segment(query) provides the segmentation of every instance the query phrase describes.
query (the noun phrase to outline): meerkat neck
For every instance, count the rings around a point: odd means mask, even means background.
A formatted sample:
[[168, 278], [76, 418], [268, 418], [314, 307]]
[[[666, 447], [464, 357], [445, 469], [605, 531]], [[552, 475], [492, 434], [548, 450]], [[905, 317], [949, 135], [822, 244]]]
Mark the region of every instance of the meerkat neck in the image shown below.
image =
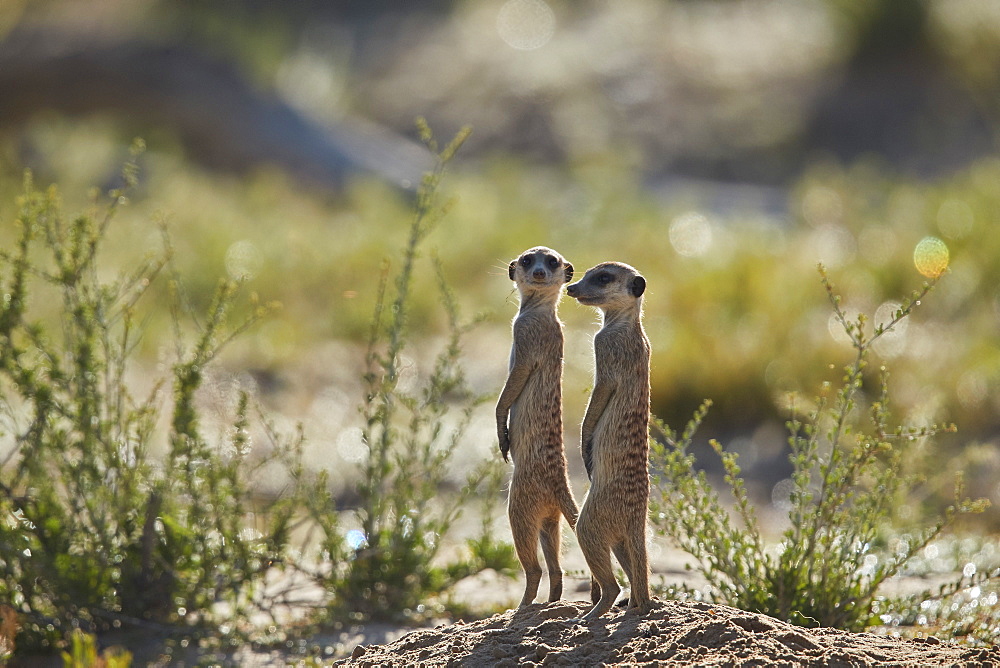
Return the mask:
[[560, 294], [556, 292], [530, 291], [532, 292], [522, 292], [520, 303], [520, 312], [541, 308], [550, 307], [554, 309], [559, 299]]
[[637, 322], [641, 319], [641, 306], [637, 303], [634, 307], [607, 309], [602, 309], [603, 317], [603, 327], [612, 327], [623, 324]]

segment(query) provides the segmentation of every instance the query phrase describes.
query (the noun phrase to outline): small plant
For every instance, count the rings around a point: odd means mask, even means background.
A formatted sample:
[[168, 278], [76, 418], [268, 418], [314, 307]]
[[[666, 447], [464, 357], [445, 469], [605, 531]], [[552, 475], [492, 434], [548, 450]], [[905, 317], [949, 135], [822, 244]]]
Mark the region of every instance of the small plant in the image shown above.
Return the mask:
[[998, 566], [998, 545], [995, 538], [986, 539], [967, 535], [946, 537], [930, 544], [907, 565], [904, 575], [936, 580], [946, 579], [943, 585], [921, 591], [876, 599], [872, 609], [878, 613], [880, 623], [905, 636], [933, 635], [972, 645], [993, 645], [1000, 631], [1000, 570]]
[[951, 426], [908, 427], [890, 425], [888, 374], [883, 367], [879, 394], [869, 407], [869, 427], [863, 428], [857, 416], [871, 346], [909, 315], [932, 288], [936, 279], [911, 296], [887, 323], [876, 326], [868, 336], [864, 314], [850, 321], [822, 266], [820, 275], [837, 319], [852, 342], [856, 357], [845, 369], [843, 380], [831, 403], [825, 388], [812, 410], [802, 417], [793, 406], [789, 441], [793, 468], [788, 527], [776, 547], [765, 546], [755, 511], [746, 491], [735, 453], [727, 451], [715, 440], [710, 443], [722, 460], [726, 482], [734, 498], [738, 522], [734, 521], [687, 449], [711, 402], [702, 405], [680, 436], [659, 422], [664, 442], [652, 442], [652, 460], [660, 495], [651, 505], [651, 520], [659, 532], [669, 536], [696, 559], [696, 569], [708, 580], [710, 599], [806, 626], [829, 626], [851, 630], [863, 628], [874, 620], [873, 601], [881, 584], [896, 573], [960, 514], [980, 512], [988, 503], [964, 498], [961, 481], [956, 485], [955, 500], [933, 525], [913, 531], [907, 541], [897, 541], [894, 551], [879, 547], [879, 538], [916, 479], [905, 471], [907, 444], [955, 429]]
[[62, 652], [64, 668], [130, 668], [132, 661], [132, 654], [126, 650], [117, 647], [107, 649], [99, 655], [97, 649], [97, 638], [76, 628], [70, 635], [70, 650]]
[[[431, 371], [416, 390], [410, 392], [399, 385], [404, 363], [402, 353], [409, 340], [408, 321], [416, 262], [423, 242], [448, 210], [450, 204], [438, 205], [438, 189], [444, 170], [470, 132], [465, 128], [441, 151], [424, 121], [418, 121], [421, 138], [437, 159], [434, 169], [421, 180], [401, 265], [394, 278], [395, 295], [390, 302], [386, 294], [389, 281], [389, 266], [383, 267], [367, 349], [364, 395], [360, 410], [363, 419], [362, 438], [367, 450], [356, 489], [360, 501], [355, 516], [360, 527], [345, 534], [328, 496], [314, 511], [325, 531], [323, 550], [332, 562], [332, 572], [323, 577], [332, 595], [331, 612], [335, 619], [388, 618], [419, 614], [428, 596], [440, 594], [457, 581], [488, 566], [509, 574], [514, 560], [511, 547], [493, 540], [490, 523], [503, 476], [495, 461], [477, 468], [454, 495], [440, 494], [449, 482], [451, 460], [476, 408], [486, 399], [470, 392], [460, 363], [461, 337], [471, 325], [460, 323], [457, 305], [436, 258], [434, 263], [441, 300], [448, 320], [449, 336]], [[462, 510], [479, 492], [486, 497], [486, 513], [482, 534], [466, 544], [472, 557], [440, 565], [435, 562], [443, 539]]]
[[[101, 247], [116, 209], [125, 201], [125, 190], [112, 191], [104, 215], [85, 214], [66, 220], [56, 188], [37, 192], [28, 174], [17, 220], [17, 244], [0, 252], [0, 437], [6, 457], [0, 472], [0, 596], [19, 617], [18, 649], [53, 646], [72, 627], [95, 631], [128, 624], [187, 627], [212, 620], [215, 603], [228, 602], [231, 616], [239, 617], [272, 562], [280, 560], [287, 538], [289, 514], [279, 502], [272, 506], [271, 525], [258, 532], [248, 521], [253, 511], [264, 513], [270, 508], [250, 506], [250, 481], [255, 467], [276, 456], [295, 457], [294, 446], [252, 461], [247, 430], [248, 401], [243, 396], [237, 406], [229, 439], [213, 446], [201, 435], [195, 397], [206, 367], [225, 345], [265, 313], [258, 305], [245, 320], [228, 327], [238, 286], [222, 282], [194, 344], [189, 350], [178, 340], [178, 359], [172, 370], [172, 409], [166, 459], [151, 455], [166, 379], [154, 383], [146, 398], [136, 398], [126, 381], [140, 334], [138, 310], [151, 285], [170, 265], [170, 250], [112, 281], [105, 279], [98, 265]], [[44, 320], [39, 303], [58, 304], [58, 322]], [[123, 172], [126, 189], [135, 184], [136, 166], [132, 160]], [[182, 309], [175, 305], [175, 324], [179, 334]]]

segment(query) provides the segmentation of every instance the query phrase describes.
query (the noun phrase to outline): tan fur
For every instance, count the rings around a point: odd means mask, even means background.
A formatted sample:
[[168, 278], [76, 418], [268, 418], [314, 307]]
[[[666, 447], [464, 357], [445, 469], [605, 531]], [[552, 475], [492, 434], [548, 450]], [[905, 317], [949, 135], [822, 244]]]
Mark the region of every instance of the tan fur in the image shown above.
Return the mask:
[[595, 337], [595, 384], [582, 426], [582, 451], [591, 486], [583, 504], [576, 529], [578, 540], [593, 576], [592, 595], [594, 606], [583, 619], [589, 621], [610, 610], [620, 590], [612, 567], [611, 552], [615, 554], [627, 576], [631, 587], [629, 608], [650, 609], [649, 578], [646, 537], [649, 489], [648, 463], [649, 381], [650, 345], [641, 323], [641, 296], [645, 288], [645, 281], [634, 268], [622, 263], [609, 262], [600, 264], [587, 271], [582, 280], [568, 287], [568, 294], [584, 304], [599, 308], [603, 313], [603, 326]]
[[526, 586], [520, 607], [534, 602], [542, 572], [536, 551], [540, 540], [550, 580], [548, 601], [558, 600], [562, 593], [562, 571], [559, 564], [561, 535], [560, 516], [565, 516], [572, 529], [577, 524], [578, 508], [570, 490], [563, 441], [562, 409], [563, 331], [555, 310], [564, 284], [572, 279], [573, 267], [557, 253], [545, 247], [528, 249], [510, 265], [510, 276], [520, 292], [520, 310], [513, 323], [513, 340], [508, 377], [496, 407], [497, 431], [501, 452], [506, 460], [509, 453], [514, 462], [508, 505], [508, 513], [516, 551], [526, 575]]

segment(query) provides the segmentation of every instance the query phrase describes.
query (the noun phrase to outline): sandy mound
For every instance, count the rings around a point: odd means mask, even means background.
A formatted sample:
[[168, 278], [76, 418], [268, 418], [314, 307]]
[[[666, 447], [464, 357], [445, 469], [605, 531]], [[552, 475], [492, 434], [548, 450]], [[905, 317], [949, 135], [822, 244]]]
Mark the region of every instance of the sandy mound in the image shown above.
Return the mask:
[[660, 603], [646, 616], [618, 609], [588, 626], [577, 620], [590, 606], [582, 601], [533, 605], [522, 611], [511, 611], [472, 623], [461, 623], [415, 631], [389, 644], [356, 648], [353, 657], [337, 664], [353, 666], [502, 666], [531, 665], [586, 666], [607, 664], [674, 666], [904, 666], [935, 666], [1000, 667], [1000, 648], [972, 649], [943, 644], [935, 639], [912, 641], [826, 629], [802, 629], [763, 615], [747, 613], [727, 606], [675, 601]]

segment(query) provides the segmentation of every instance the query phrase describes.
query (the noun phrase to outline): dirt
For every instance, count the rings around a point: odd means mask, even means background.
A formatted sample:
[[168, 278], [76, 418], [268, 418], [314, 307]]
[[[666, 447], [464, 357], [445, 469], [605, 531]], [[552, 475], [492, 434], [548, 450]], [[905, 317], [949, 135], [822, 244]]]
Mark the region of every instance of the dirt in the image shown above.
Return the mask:
[[646, 614], [618, 609], [587, 625], [579, 619], [591, 606], [586, 602], [560, 601], [513, 610], [471, 623], [458, 622], [431, 629], [416, 630], [388, 644], [356, 646], [351, 657], [335, 664], [346, 666], [525, 666], [532, 665], [577, 666], [617, 665], [636, 666], [787, 666], [862, 667], [923, 666], [1000, 667], [1000, 648], [971, 648], [943, 643], [935, 638], [907, 640], [864, 633], [851, 633], [828, 628], [804, 629], [764, 615], [744, 612], [727, 606], [697, 602], [657, 601], [653, 610]]

